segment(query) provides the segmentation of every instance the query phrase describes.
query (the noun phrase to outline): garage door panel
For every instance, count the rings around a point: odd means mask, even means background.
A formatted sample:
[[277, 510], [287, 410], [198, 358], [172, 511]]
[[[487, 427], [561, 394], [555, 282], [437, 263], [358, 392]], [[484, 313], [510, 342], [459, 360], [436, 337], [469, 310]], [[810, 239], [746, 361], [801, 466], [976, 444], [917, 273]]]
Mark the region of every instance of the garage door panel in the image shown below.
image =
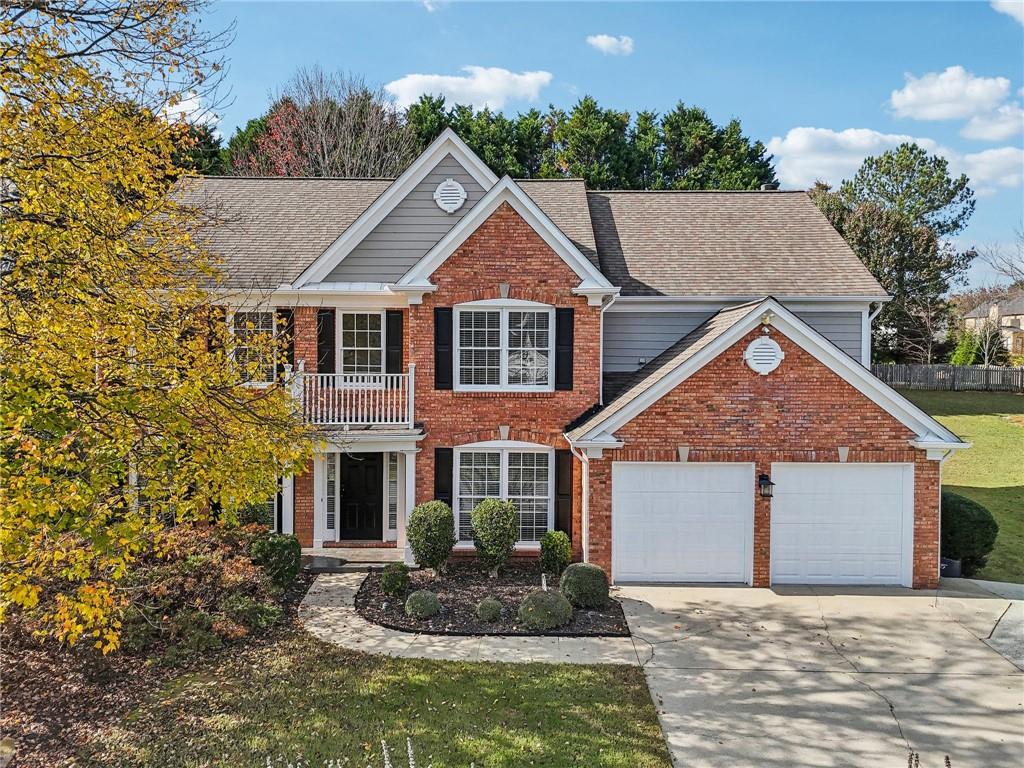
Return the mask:
[[772, 581], [778, 583], [866, 584], [909, 584], [912, 543], [913, 486], [912, 466], [899, 464], [774, 464], [771, 471], [776, 485], [772, 506]]

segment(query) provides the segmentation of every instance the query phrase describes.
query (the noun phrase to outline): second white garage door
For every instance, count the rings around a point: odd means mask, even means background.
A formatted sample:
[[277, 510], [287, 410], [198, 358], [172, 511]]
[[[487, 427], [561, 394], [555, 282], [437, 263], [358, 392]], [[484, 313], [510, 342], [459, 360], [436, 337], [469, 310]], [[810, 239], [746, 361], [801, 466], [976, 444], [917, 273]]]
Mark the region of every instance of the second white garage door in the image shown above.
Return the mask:
[[913, 466], [908, 464], [801, 464], [777, 463], [772, 466], [772, 480], [776, 482], [771, 514], [771, 575], [773, 583], [911, 585], [913, 522]]
[[752, 464], [614, 462], [612, 474], [612, 549], [613, 579], [619, 582], [751, 582], [754, 475]]

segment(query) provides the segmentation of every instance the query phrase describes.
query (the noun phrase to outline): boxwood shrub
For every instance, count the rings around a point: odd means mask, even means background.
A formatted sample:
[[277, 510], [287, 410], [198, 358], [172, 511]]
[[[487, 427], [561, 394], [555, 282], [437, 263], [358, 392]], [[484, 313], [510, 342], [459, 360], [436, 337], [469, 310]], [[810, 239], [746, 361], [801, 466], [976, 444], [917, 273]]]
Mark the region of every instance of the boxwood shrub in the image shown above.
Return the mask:
[[431, 568], [436, 573], [443, 572], [452, 550], [456, 543], [455, 524], [453, 513], [449, 505], [442, 501], [435, 500], [418, 505], [411, 511], [407, 526], [407, 537], [412, 554], [419, 565]]
[[567, 534], [561, 531], [549, 531], [542, 536], [540, 543], [540, 551], [539, 564], [543, 572], [557, 576], [561, 574], [571, 560], [571, 542]]
[[435, 615], [440, 611], [441, 605], [437, 595], [427, 590], [419, 590], [412, 593], [407, 599], [405, 605], [405, 612], [407, 616], [419, 620], [423, 620], [431, 617]]
[[473, 539], [479, 561], [492, 577], [496, 577], [500, 569], [506, 565], [512, 556], [519, 532], [518, 517], [514, 506], [511, 502], [488, 498], [478, 503], [471, 513], [471, 521], [473, 532]]
[[495, 621], [500, 617], [502, 610], [502, 605], [500, 601], [492, 597], [486, 597], [476, 606], [476, 615], [478, 619], [489, 623]]
[[605, 572], [598, 566], [587, 563], [574, 563], [567, 566], [560, 579], [560, 588], [562, 592], [573, 606], [581, 608], [603, 608], [607, 603], [609, 596], [609, 584]]
[[399, 597], [408, 587], [410, 582], [409, 569], [404, 563], [393, 562], [384, 567], [381, 577], [381, 589], [387, 595], [393, 597]]
[[573, 612], [572, 606], [561, 593], [554, 591], [547, 591], [539, 590], [528, 595], [520, 604], [517, 615], [519, 624], [527, 630], [543, 632], [566, 624], [571, 621]]
[[961, 568], [963, 576], [971, 576], [984, 566], [988, 555], [993, 548], [999, 529], [997, 522], [987, 508], [970, 499], [955, 493], [944, 491], [941, 497], [941, 554], [945, 557], [961, 561]]
[[296, 537], [292, 535], [270, 535], [265, 538], [258, 538], [251, 544], [249, 552], [253, 562], [263, 568], [276, 586], [286, 589], [292, 585], [298, 575], [301, 563], [301, 547]]

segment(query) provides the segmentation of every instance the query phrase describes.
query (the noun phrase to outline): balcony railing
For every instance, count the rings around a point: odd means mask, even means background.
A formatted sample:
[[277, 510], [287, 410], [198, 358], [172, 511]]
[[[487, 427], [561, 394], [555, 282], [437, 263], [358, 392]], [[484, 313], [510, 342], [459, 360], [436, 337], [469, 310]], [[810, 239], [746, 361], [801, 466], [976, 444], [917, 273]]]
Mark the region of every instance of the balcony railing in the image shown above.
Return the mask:
[[415, 364], [410, 364], [408, 374], [335, 374], [305, 373], [300, 369], [293, 377], [293, 393], [300, 401], [304, 418], [309, 423], [320, 425], [384, 426], [414, 428], [414, 382]]

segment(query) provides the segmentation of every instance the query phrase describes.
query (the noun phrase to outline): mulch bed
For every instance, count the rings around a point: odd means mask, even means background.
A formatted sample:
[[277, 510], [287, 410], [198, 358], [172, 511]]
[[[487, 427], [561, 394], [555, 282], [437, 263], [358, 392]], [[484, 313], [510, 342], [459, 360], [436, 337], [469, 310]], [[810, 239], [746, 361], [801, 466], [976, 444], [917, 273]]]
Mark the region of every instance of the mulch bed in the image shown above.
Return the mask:
[[[541, 579], [536, 564], [512, 564], [493, 580], [473, 561], [449, 564], [446, 574], [436, 579], [428, 568], [410, 573], [411, 583], [406, 593], [396, 599], [381, 591], [381, 570], [371, 570], [356, 596], [355, 604], [358, 613], [369, 621], [394, 629], [431, 634], [481, 635], [630, 636], [620, 604], [612, 598], [602, 610], [575, 609], [571, 623], [545, 633], [531, 632], [518, 626], [516, 616], [519, 604], [527, 594], [540, 588]], [[443, 608], [436, 616], [422, 621], [409, 618], [404, 611], [405, 597], [420, 588], [436, 593]], [[496, 598], [504, 605], [500, 618], [494, 622], [483, 622], [476, 617], [476, 605], [486, 597]], [[548, 589], [558, 589], [558, 579], [548, 576]]]

